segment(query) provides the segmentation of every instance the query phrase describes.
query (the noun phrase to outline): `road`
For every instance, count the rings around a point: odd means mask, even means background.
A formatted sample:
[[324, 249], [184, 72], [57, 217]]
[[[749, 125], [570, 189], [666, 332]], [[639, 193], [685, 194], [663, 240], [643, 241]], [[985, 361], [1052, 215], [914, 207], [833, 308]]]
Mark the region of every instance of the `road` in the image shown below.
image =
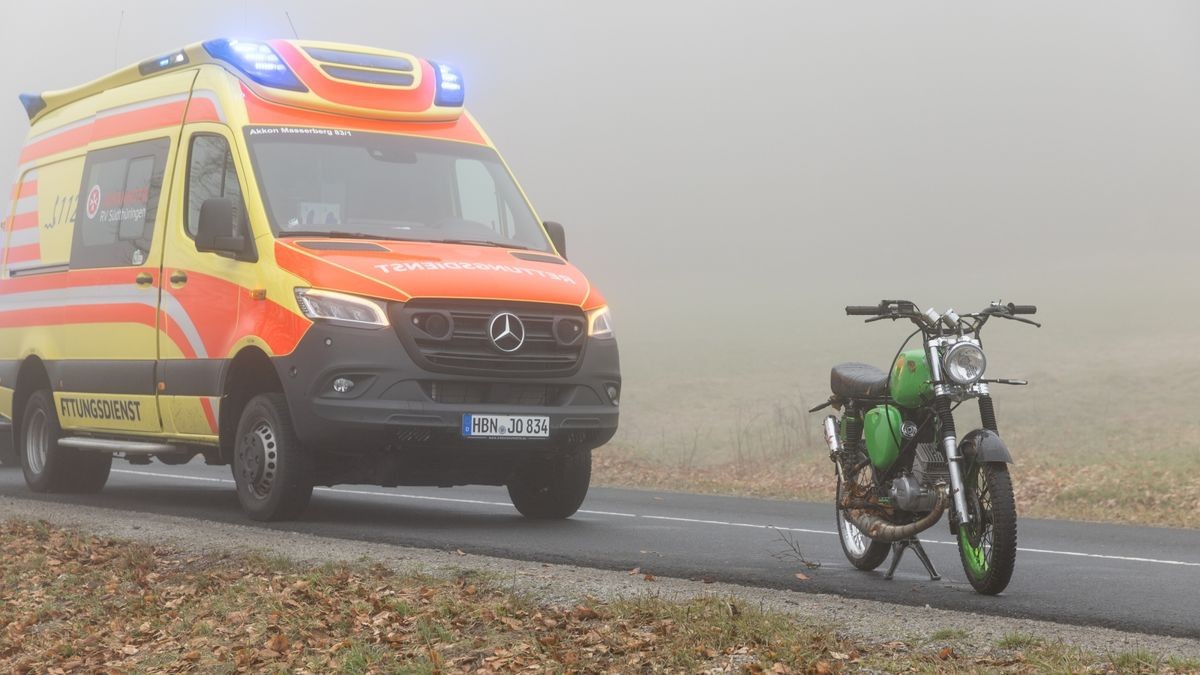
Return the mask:
[[[931, 583], [915, 557], [905, 556], [894, 580], [853, 569], [841, 556], [829, 504], [593, 487], [580, 513], [565, 522], [530, 522], [517, 515], [503, 488], [478, 487], [443, 489], [342, 486], [318, 489], [303, 521], [259, 526], [339, 538], [617, 570], [636, 569], [659, 576], [709, 579], [746, 585], [835, 594], [912, 605], [1104, 627], [1154, 634], [1200, 639], [1200, 531], [1026, 519], [1020, 521], [1017, 568], [1008, 590], [997, 598], [976, 595], [965, 580], [950, 533], [940, 525], [926, 533], [926, 548], [944, 578]], [[94, 495], [34, 495], [25, 487], [20, 469], [0, 468], [0, 494], [251, 525], [239, 512], [228, 467], [208, 467], [198, 461], [182, 466], [151, 465], [140, 468], [118, 461], [104, 491]], [[821, 563], [818, 569], [809, 569], [788, 552], [787, 537], [809, 562]], [[797, 581], [795, 572], [802, 571], [811, 578]]]

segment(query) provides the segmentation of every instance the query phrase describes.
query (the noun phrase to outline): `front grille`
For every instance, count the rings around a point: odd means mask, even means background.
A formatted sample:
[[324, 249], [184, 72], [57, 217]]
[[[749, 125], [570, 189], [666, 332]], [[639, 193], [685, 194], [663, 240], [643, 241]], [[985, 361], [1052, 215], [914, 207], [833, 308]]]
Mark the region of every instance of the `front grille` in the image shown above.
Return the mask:
[[421, 386], [429, 398], [435, 402], [449, 404], [489, 404], [523, 406], [557, 406], [562, 399], [563, 387], [554, 385], [531, 383], [507, 383], [444, 381], [422, 381]]
[[[580, 364], [586, 341], [586, 323], [583, 312], [577, 307], [528, 303], [507, 303], [476, 301], [443, 301], [415, 300], [402, 305], [393, 305], [390, 311], [393, 326], [411, 357], [422, 367], [430, 371], [454, 374], [481, 374], [495, 376], [559, 376], [573, 374]], [[505, 311], [519, 318], [524, 327], [524, 343], [513, 351], [507, 353], [496, 346], [489, 335], [489, 327], [493, 318]]]

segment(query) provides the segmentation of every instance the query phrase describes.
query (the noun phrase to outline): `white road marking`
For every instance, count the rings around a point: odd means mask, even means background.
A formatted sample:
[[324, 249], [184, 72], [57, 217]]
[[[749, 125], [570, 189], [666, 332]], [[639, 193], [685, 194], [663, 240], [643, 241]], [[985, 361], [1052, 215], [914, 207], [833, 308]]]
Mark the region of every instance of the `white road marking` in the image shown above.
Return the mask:
[[[725, 521], [580, 509], [579, 513], [593, 515], [677, 522], [683, 523], [784, 531], [800, 533], [836, 536], [836, 531], [786, 527], [772, 525]], [[399, 493], [324, 487], [318, 487], [314, 490], [325, 492], [415, 500], [494, 506], [510, 509], [514, 508], [510, 502], [502, 502]], [[1089, 558], [1142, 563], [1148, 563], [1192, 567], [1200, 567], [1200, 562], [1194, 562], [1056, 550], [1018, 547], [1018, 552]], [[112, 469], [112, 473], [214, 483], [234, 484], [234, 480], [143, 471]], [[923, 543], [957, 546], [957, 542], [921, 539]]]

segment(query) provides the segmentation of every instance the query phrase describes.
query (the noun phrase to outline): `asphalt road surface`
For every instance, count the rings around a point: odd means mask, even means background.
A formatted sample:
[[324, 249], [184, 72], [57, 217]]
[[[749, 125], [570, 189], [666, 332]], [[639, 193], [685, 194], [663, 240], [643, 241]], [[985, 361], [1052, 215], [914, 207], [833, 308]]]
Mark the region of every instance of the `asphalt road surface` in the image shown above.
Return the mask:
[[[882, 579], [887, 562], [876, 572], [858, 572], [844, 560], [834, 531], [832, 505], [594, 487], [580, 512], [568, 521], [538, 522], [524, 520], [510, 504], [504, 488], [477, 487], [446, 489], [343, 486], [318, 489], [302, 521], [260, 526], [330, 537], [618, 570], [641, 569], [642, 573], [843, 595], [895, 603], [1105, 627], [1152, 634], [1200, 638], [1200, 531], [1027, 519], [1019, 521], [1019, 549], [1016, 571], [1007, 592], [995, 598], [976, 595], [966, 581], [952, 539], [943, 524], [926, 532], [923, 541], [943, 579], [931, 582], [916, 557], [906, 554], [893, 581]], [[35, 495], [26, 488], [20, 469], [0, 468], [0, 494], [251, 525], [239, 511], [228, 467], [208, 467], [198, 461], [183, 466], [134, 466], [117, 461], [105, 490], [95, 495]], [[799, 561], [785, 538], [809, 561], [821, 566], [812, 570]], [[811, 577], [804, 582], [794, 577], [799, 570]]]

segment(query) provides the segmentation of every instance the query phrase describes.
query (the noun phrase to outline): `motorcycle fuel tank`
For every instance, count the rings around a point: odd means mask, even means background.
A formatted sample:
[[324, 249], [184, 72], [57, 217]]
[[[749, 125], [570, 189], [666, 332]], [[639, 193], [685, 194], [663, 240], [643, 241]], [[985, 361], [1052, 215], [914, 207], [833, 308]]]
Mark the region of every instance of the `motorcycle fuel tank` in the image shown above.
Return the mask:
[[902, 415], [896, 407], [882, 404], [871, 409], [864, 415], [864, 435], [870, 460], [877, 469], [886, 470], [896, 461], [900, 453], [902, 437]]
[[933, 394], [931, 382], [932, 378], [927, 357], [923, 349], [903, 351], [897, 358], [892, 368], [890, 382], [890, 392], [892, 397], [898, 404], [907, 408], [917, 408], [933, 400]]

